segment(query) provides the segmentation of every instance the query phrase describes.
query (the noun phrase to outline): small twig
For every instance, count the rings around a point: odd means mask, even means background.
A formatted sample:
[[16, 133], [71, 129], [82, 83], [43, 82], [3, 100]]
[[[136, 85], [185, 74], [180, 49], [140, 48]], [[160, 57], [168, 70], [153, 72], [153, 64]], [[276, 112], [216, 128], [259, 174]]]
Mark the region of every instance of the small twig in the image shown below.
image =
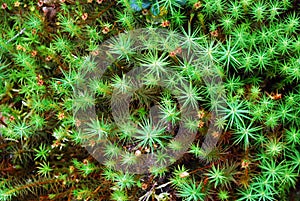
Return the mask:
[[11, 138], [4, 138], [4, 140], [8, 140], [7, 141], [9, 140], [12, 141], [19, 143], [19, 141]]
[[190, 174], [194, 174], [194, 173], [202, 170], [205, 169], [211, 168], [214, 163], [211, 164], [204, 167], [198, 168], [188, 173]]
[[23, 28], [21, 31], [12, 38], [7, 41], [6, 44], [7, 44], [16, 38], [20, 35], [23, 34], [26, 29], [27, 28]]
[[156, 187], [157, 183], [156, 181], [151, 188], [146, 194], [139, 198], [139, 201], [148, 201], [149, 197], [152, 195], [155, 190], [155, 185]]
[[[101, 186], [101, 185], [97, 187], [92, 193], [93, 194], [95, 194], [100, 190]], [[85, 200], [88, 201], [91, 199], [91, 196], [90, 196]]]
[[159, 189], [163, 188], [172, 183], [172, 181], [170, 181], [157, 187], [154, 189]]
[[114, 5], [115, 5], [115, 2], [112, 2], [111, 4], [102, 11], [99, 13], [98, 12], [97, 18], [98, 18], [107, 11]]

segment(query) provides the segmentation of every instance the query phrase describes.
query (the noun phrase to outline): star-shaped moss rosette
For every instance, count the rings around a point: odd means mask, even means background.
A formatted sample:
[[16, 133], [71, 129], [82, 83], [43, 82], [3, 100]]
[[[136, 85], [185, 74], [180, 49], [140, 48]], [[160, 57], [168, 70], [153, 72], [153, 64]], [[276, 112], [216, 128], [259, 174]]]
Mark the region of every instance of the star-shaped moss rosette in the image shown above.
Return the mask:
[[173, 1], [169, 0], [165, 1], [151, 0], [130, 0], [130, 5], [132, 9], [138, 12], [144, 9], [149, 9], [154, 16], [156, 16], [160, 14], [160, 9], [161, 7], [170, 8], [172, 12], [173, 7], [178, 7], [182, 6], [186, 4], [186, 0], [179, 0]]

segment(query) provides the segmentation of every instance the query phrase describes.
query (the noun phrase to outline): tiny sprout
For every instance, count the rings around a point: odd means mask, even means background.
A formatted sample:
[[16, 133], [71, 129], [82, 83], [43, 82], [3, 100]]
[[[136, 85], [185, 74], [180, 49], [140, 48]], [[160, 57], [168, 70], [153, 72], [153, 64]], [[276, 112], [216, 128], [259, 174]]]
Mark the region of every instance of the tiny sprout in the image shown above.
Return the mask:
[[178, 54], [181, 54], [182, 53], [182, 49], [183, 48], [179, 47], [175, 50], [170, 52], [169, 55], [170, 57], [174, 57]]
[[71, 166], [69, 167], [70, 173], [73, 173], [75, 169], [75, 167], [73, 166]]
[[141, 151], [140, 150], [136, 150], [135, 152], [135, 156], [140, 156], [141, 155]]
[[40, 75], [37, 76], [38, 84], [40, 86], [42, 86], [44, 83], [43, 79], [42, 81], [42, 76]]
[[203, 121], [199, 121], [198, 128], [203, 128], [204, 124], [204, 122]]
[[170, 57], [175, 57], [176, 56], [176, 52], [175, 51], [171, 51], [169, 54]]
[[242, 165], [241, 163], [242, 167], [243, 168], [248, 168], [249, 166], [249, 161], [245, 159], [243, 160], [242, 161]]
[[142, 10], [142, 12], [143, 15], [148, 15], [149, 13], [150, 12], [146, 9]]
[[185, 171], [185, 172], [180, 173], [179, 177], [180, 175], [180, 178], [184, 178], [190, 175], [189, 174], [189, 173]]
[[200, 8], [202, 6], [201, 2], [196, 2], [193, 7], [195, 8], [193, 9], [197, 9], [196, 10]]
[[84, 159], [83, 162], [84, 165], [87, 165], [89, 161], [86, 159]]
[[37, 54], [37, 51], [35, 50], [31, 52], [31, 54], [34, 58]]
[[59, 120], [61, 120], [65, 118], [65, 116], [63, 112], [59, 112], [58, 117]]
[[15, 120], [15, 117], [11, 115], [9, 119], [11, 122]]
[[22, 50], [23, 48], [21, 45], [17, 45], [16, 49], [18, 50]]
[[19, 3], [18, 1], [14, 3], [15, 8], [16, 7], [19, 7], [20, 5], [20, 1]]
[[39, 0], [37, 4], [39, 6], [37, 7], [42, 7], [43, 5], [43, 1], [41, 0]]
[[51, 146], [52, 149], [58, 147], [60, 147], [61, 150], [62, 146], [64, 146], [64, 144], [63, 144], [58, 140], [54, 141], [54, 142]]
[[6, 9], [7, 8], [7, 4], [5, 3], [3, 3], [1, 7], [3, 8], [1, 9]]
[[161, 26], [164, 27], [168, 27], [170, 24], [171, 23], [167, 20], [166, 20], [162, 22]]
[[204, 110], [200, 110], [199, 112], [198, 110], [198, 115], [199, 119], [202, 119], [205, 115], [205, 111]]
[[273, 92], [272, 91], [270, 95], [267, 91], [266, 94], [273, 100], [278, 100], [282, 98], [282, 94], [278, 93], [278, 90], [276, 93]]
[[46, 58], [46, 61], [50, 61], [52, 58], [49, 54]]
[[220, 135], [220, 133], [216, 131], [212, 133], [212, 135], [215, 139], [219, 137]]
[[102, 30], [103, 35], [104, 34], [106, 34], [110, 31], [109, 27], [105, 26]]
[[211, 32], [210, 31], [211, 36], [216, 37], [218, 37], [218, 31], [216, 30]]
[[82, 13], [82, 19], [85, 21], [88, 17], [88, 13], [84, 13], [83, 15]]
[[147, 183], [143, 183], [142, 186], [142, 190], [146, 190], [148, 188], [148, 184]]
[[150, 152], [150, 148], [146, 147], [145, 150], [148, 154]]

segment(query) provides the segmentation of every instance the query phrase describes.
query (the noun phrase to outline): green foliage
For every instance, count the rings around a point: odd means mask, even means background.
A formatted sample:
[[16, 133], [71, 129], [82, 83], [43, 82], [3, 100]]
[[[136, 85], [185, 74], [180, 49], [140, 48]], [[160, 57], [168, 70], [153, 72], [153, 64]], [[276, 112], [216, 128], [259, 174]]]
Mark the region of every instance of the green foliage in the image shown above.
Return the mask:
[[222, 105], [222, 109], [221, 111], [224, 115], [224, 117], [222, 117], [228, 121], [227, 127], [233, 128], [231, 127], [236, 126], [244, 126], [244, 119], [249, 119], [251, 118], [245, 115], [249, 113], [250, 112], [246, 109], [245, 104], [243, 101], [233, 100], [226, 101], [227, 107], [223, 107]]
[[50, 167], [49, 163], [44, 162], [44, 163], [39, 166], [38, 168], [39, 170], [38, 169], [38, 174], [40, 174], [46, 177], [49, 176], [51, 171], [52, 171], [54, 170]]
[[166, 122], [171, 122], [172, 124], [173, 125], [179, 121], [180, 119], [180, 111], [177, 110], [177, 107], [173, 100], [171, 98], [170, 94], [165, 95], [167, 96], [162, 97], [162, 99], [160, 107], [161, 119]]
[[243, 144], [245, 150], [248, 149], [251, 143], [250, 144], [250, 140], [255, 140], [258, 138], [258, 134], [257, 132], [261, 130], [261, 127], [254, 127], [252, 126], [253, 122], [250, 122], [248, 126], [244, 125], [239, 125], [235, 133], [234, 132], [236, 141], [233, 143], [238, 144]]
[[49, 156], [50, 149], [46, 147], [46, 145], [45, 144], [41, 144], [39, 147], [39, 149], [34, 149], [35, 153], [36, 151], [35, 157], [36, 155], [35, 160], [39, 159], [39, 158], [44, 160], [45, 161], [46, 161], [48, 156]]
[[165, 131], [164, 127], [160, 124], [154, 125], [152, 120], [150, 119], [146, 119], [148, 120], [143, 120], [139, 125], [140, 129], [137, 130], [137, 134], [134, 136], [135, 140], [138, 144], [140, 146], [144, 148], [147, 146], [149, 146], [151, 150], [152, 152], [155, 147], [155, 145], [160, 145], [162, 148], [164, 145], [164, 140], [170, 139], [170, 136], [165, 133]]
[[218, 194], [218, 198], [222, 201], [227, 200], [231, 197], [227, 194], [229, 193], [226, 191], [221, 190]]
[[218, 164], [217, 166], [213, 165], [211, 169], [205, 174], [208, 178], [209, 181], [214, 184], [214, 188], [221, 187], [226, 187], [227, 189], [231, 187], [231, 182], [235, 181], [234, 177], [233, 177], [235, 173], [235, 167], [227, 164], [226, 163], [227, 167], [225, 168], [220, 168], [220, 167]]
[[123, 192], [125, 191], [114, 191], [111, 196], [111, 199], [115, 201], [125, 201], [129, 200], [128, 196]]
[[141, 59], [139, 59], [140, 61], [140, 65], [143, 67], [145, 67], [145, 72], [146, 70], [147, 74], [151, 74], [155, 76], [153, 77], [160, 80], [161, 76], [165, 74], [166, 72], [166, 68], [169, 64], [170, 63], [166, 61], [167, 59], [166, 55], [164, 54], [163, 54], [160, 56], [158, 56], [158, 51], [156, 50], [151, 51], [150, 49], [150, 51], [146, 56]]
[[179, 197], [180, 197], [187, 201], [194, 201], [198, 200], [201, 201], [205, 200], [206, 195], [204, 191], [203, 193], [203, 189], [204, 187], [202, 182], [201, 182], [197, 184], [196, 183], [194, 180], [189, 180], [187, 181], [181, 185], [179, 187], [178, 193]]
[[[300, 78], [300, 19], [297, 1], [287, 0], [279, 1], [255, 0], [133, 0], [41, 1], [6, 1], [1, 3], [0, 76], [0, 201], [27, 200], [154, 200], [160, 201], [173, 200], [221, 200], [256, 201], [287, 200], [299, 192], [300, 154], [299, 150]], [[148, 29], [129, 35], [132, 31], [140, 28]], [[125, 109], [124, 98], [130, 106]], [[141, 172], [146, 174], [135, 172], [136, 165]]]
[[[226, 70], [227, 72], [229, 69], [229, 65], [230, 65], [236, 70], [240, 64], [239, 60], [238, 59], [240, 50], [238, 49], [237, 48], [238, 42], [235, 43], [237, 44], [232, 44], [231, 38], [230, 37], [227, 41], [226, 39], [226, 44], [222, 45], [224, 44], [221, 45], [221, 50], [218, 52], [220, 59], [219, 59], [222, 63]], [[233, 26], [231, 25], [233, 24], [227, 24], [230, 23], [225, 21], [227, 23], [225, 24], [228, 29]]]

